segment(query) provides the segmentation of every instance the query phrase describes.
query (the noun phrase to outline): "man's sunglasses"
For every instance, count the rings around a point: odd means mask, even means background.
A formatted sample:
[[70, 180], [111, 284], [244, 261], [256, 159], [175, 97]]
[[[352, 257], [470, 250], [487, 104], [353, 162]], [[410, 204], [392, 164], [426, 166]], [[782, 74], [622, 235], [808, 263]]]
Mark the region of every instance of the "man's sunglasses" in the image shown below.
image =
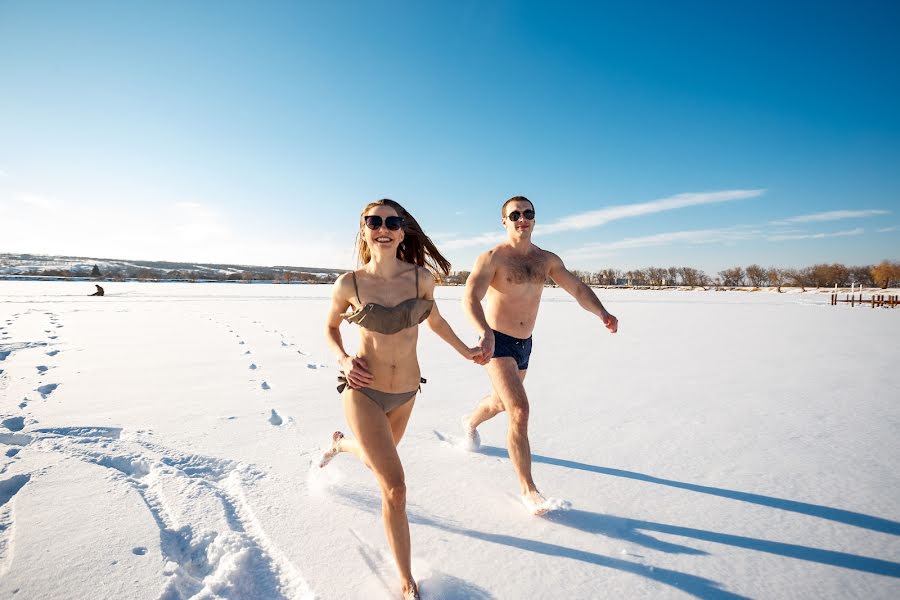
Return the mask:
[[535, 211], [531, 209], [528, 209], [522, 212], [518, 211], [514, 211], [510, 212], [507, 216], [512, 222], [518, 221], [522, 217], [529, 221], [534, 220], [535, 216]]
[[390, 216], [383, 219], [381, 216], [375, 215], [369, 215], [364, 217], [365, 225], [372, 230], [377, 230], [384, 224], [388, 230], [395, 231], [401, 229], [404, 224], [403, 218], [399, 216]]

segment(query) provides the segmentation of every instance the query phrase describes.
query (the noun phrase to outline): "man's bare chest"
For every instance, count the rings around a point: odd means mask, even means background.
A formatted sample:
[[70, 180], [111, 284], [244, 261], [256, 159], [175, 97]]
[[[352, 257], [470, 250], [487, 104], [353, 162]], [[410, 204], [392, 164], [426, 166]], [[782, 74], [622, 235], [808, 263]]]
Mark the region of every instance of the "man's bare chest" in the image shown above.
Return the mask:
[[548, 277], [549, 267], [548, 261], [539, 255], [532, 255], [524, 257], [514, 256], [506, 257], [501, 264], [497, 271], [497, 283], [504, 287], [521, 285], [532, 286], [543, 286]]

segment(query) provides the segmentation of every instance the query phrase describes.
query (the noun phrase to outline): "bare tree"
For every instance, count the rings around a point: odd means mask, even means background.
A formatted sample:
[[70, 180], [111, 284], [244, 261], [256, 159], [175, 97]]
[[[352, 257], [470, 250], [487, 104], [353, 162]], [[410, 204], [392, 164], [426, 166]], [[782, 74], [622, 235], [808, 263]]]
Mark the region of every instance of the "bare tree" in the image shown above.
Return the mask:
[[650, 286], [658, 286], [662, 285], [662, 280], [665, 275], [665, 270], [652, 266], [645, 269], [646, 277]]
[[752, 264], [746, 268], [746, 276], [751, 286], [757, 287], [761, 287], [766, 284], [767, 280], [766, 270], [762, 267], [756, 264]]
[[743, 268], [738, 266], [733, 268], [724, 270], [719, 272], [723, 286], [734, 287], [743, 285], [745, 274]]
[[693, 287], [706, 285], [708, 282], [708, 278], [704, 272], [690, 267], [683, 267], [679, 269], [682, 282], [685, 285]]
[[648, 281], [646, 273], [642, 270], [633, 270], [625, 273], [625, 276], [630, 285], [636, 286], [647, 285], [647, 281]]
[[586, 284], [590, 284], [592, 276], [590, 272], [586, 271], [578, 270], [571, 270], [570, 272], [577, 278], [581, 281]]
[[776, 286], [779, 292], [781, 292], [781, 287], [784, 285], [786, 276], [786, 271], [775, 267], [770, 267], [766, 272], [767, 281], [769, 286]]
[[855, 266], [848, 269], [848, 279], [850, 284], [857, 284], [866, 287], [873, 287], [875, 284], [872, 274], [872, 266]]
[[668, 283], [670, 285], [677, 285], [678, 278], [681, 273], [681, 269], [674, 266], [672, 266], [667, 269]]
[[884, 260], [876, 266], [871, 267], [872, 278], [877, 286], [883, 289], [897, 285], [900, 285], [900, 263]]

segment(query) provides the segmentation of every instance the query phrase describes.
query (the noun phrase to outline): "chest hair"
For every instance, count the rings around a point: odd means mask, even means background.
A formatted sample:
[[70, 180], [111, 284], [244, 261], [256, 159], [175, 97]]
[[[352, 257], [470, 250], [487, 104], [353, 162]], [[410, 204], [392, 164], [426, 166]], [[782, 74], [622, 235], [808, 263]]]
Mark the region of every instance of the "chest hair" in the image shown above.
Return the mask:
[[547, 277], [547, 262], [541, 255], [530, 255], [525, 257], [517, 256], [512, 256], [507, 259], [506, 264], [506, 281], [517, 284], [530, 283], [544, 283]]

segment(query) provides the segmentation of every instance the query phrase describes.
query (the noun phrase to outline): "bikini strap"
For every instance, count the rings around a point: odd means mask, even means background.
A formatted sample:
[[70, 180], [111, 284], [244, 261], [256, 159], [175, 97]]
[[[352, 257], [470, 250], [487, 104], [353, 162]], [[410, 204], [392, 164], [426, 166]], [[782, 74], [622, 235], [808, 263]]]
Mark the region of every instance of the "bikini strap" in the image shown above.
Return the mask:
[[356, 293], [357, 299], [360, 305], [361, 306], [362, 306], [361, 299], [360, 299], [358, 290], [357, 281], [355, 274], [355, 270], [351, 272], [355, 291]]

